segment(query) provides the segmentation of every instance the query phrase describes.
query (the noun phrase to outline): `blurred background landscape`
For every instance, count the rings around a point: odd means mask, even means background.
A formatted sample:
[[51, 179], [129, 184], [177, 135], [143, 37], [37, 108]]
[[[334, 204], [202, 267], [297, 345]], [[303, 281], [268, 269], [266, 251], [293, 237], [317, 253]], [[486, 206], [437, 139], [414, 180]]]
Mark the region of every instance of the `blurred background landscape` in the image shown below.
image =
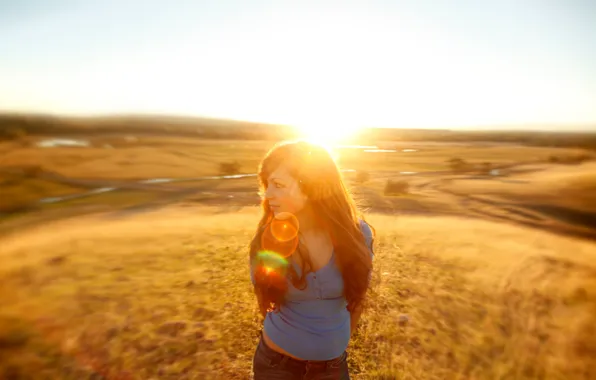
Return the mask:
[[258, 163], [278, 141], [302, 138], [323, 144], [332, 153], [361, 211], [376, 229], [374, 270], [367, 308], [348, 348], [351, 376], [356, 379], [596, 379], [596, 52], [596, 6], [586, 1], [468, 2], [299, 2], [177, 1], [169, 6], [132, 0], [95, 2], [25, 0], [0, 6], [0, 379], [250, 379], [252, 360], [262, 324], [248, 273], [248, 246], [259, 218]]
[[[308, 137], [302, 130], [289, 126], [253, 123], [221, 119], [141, 116], [92, 118], [74, 118], [26, 115], [5, 115], [1, 118], [3, 135], [1, 168], [3, 193], [1, 208], [3, 218], [15, 221], [45, 211], [59, 214], [117, 209], [137, 210], [177, 203], [216, 205], [222, 207], [258, 206], [259, 201], [256, 173], [260, 159], [278, 141]], [[364, 128], [329, 145], [361, 206], [371, 212], [395, 214], [458, 215], [506, 221], [594, 239], [596, 224], [596, 165], [596, 132], [473, 131], [373, 128]]]

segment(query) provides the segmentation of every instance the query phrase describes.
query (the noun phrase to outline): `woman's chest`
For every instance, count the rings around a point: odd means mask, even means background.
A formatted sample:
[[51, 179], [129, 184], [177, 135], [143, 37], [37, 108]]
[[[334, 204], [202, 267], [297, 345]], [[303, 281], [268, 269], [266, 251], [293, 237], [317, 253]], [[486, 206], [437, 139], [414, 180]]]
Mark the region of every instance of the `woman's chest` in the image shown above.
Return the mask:
[[[287, 300], [292, 301], [318, 300], [325, 299], [334, 299], [343, 297], [344, 285], [342, 275], [334, 261], [334, 259], [325, 266], [316, 272], [311, 272], [306, 275], [306, 287], [303, 289], [296, 288], [289, 279], [288, 290], [286, 296]], [[298, 275], [301, 275], [300, 268], [294, 264]]]

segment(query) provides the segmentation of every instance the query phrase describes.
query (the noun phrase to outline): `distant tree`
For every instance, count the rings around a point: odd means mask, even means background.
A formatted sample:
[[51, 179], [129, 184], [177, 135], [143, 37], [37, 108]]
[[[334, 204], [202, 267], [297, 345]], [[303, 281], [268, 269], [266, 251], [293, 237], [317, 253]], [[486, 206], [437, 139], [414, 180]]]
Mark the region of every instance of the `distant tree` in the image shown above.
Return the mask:
[[368, 182], [370, 179], [370, 174], [368, 171], [360, 170], [356, 172], [355, 182], [361, 184]]
[[580, 153], [582, 154], [578, 154], [575, 158], [575, 161], [578, 163], [582, 163], [586, 161], [590, 161], [594, 159], [594, 156], [588, 153]]
[[20, 201], [14, 201], [10, 202], [0, 202], [0, 216], [14, 214], [29, 211], [35, 208], [33, 204]]
[[386, 195], [394, 195], [405, 194], [409, 192], [409, 182], [404, 180], [394, 180], [388, 179], [385, 186], [384, 193]]
[[493, 168], [493, 167], [492, 163], [488, 162], [485, 162], [481, 164], [480, 169], [480, 174], [487, 175], [489, 175], [491, 172]]
[[457, 158], [451, 158], [448, 162], [449, 165], [453, 173], [461, 173], [467, 171], [469, 168], [469, 164], [464, 160], [460, 158], [456, 157]]
[[24, 177], [31, 178], [37, 177], [43, 173], [44, 171], [43, 167], [39, 165], [27, 165], [20, 168], [21, 173]]
[[594, 160], [594, 157], [588, 153], [579, 153], [581, 154], [556, 156], [554, 155], [549, 156], [548, 160], [550, 163], [554, 163], [570, 165], [575, 165], [580, 164], [586, 161]]
[[238, 161], [234, 161], [232, 162], [226, 162], [220, 163], [220, 165], [219, 169], [221, 174], [224, 175], [231, 175], [238, 174], [240, 171], [241, 166], [239, 162]]
[[27, 136], [27, 134], [26, 130], [20, 127], [12, 126], [4, 129], [0, 129], [0, 135], [2, 135], [7, 138], [13, 140], [18, 140], [23, 138]]

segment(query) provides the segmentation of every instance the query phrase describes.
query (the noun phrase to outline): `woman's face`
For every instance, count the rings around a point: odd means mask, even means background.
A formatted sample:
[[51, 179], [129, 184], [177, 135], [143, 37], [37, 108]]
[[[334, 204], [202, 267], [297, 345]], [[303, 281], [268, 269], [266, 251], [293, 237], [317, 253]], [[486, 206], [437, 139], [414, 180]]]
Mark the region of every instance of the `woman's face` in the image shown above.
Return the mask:
[[286, 167], [282, 163], [267, 179], [267, 187], [265, 191], [265, 197], [274, 215], [284, 212], [288, 212], [295, 215], [301, 211], [306, 206], [307, 198], [300, 189], [298, 181], [292, 177]]

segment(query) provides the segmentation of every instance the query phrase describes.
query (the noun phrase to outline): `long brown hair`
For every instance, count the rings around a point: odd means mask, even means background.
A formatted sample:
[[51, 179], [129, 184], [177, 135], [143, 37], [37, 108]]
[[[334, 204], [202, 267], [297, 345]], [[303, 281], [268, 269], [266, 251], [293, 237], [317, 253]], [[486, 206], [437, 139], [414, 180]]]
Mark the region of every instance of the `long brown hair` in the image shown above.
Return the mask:
[[[287, 167], [292, 177], [298, 181], [301, 190], [307, 197], [317, 216], [317, 223], [329, 233], [334, 248], [336, 260], [344, 282], [344, 294], [350, 311], [361, 305], [364, 300], [368, 286], [370, 273], [372, 268], [372, 260], [361, 229], [360, 220], [365, 220], [345, 184], [340, 171], [329, 151], [322, 146], [301, 140], [278, 143], [267, 153], [259, 166], [258, 177], [261, 194], [267, 189], [267, 178], [283, 163]], [[256, 280], [254, 290], [258, 296], [260, 311], [279, 310], [279, 306], [284, 303], [287, 288], [274, 287]], [[261, 248], [263, 235], [274, 218], [266, 198], [261, 199], [262, 215], [250, 246], [250, 259], [252, 264]], [[302, 264], [302, 274], [298, 276], [292, 265], [288, 265], [287, 277], [295, 287], [302, 288], [306, 285], [305, 276], [313, 268], [305, 246], [298, 244], [296, 252]]]

